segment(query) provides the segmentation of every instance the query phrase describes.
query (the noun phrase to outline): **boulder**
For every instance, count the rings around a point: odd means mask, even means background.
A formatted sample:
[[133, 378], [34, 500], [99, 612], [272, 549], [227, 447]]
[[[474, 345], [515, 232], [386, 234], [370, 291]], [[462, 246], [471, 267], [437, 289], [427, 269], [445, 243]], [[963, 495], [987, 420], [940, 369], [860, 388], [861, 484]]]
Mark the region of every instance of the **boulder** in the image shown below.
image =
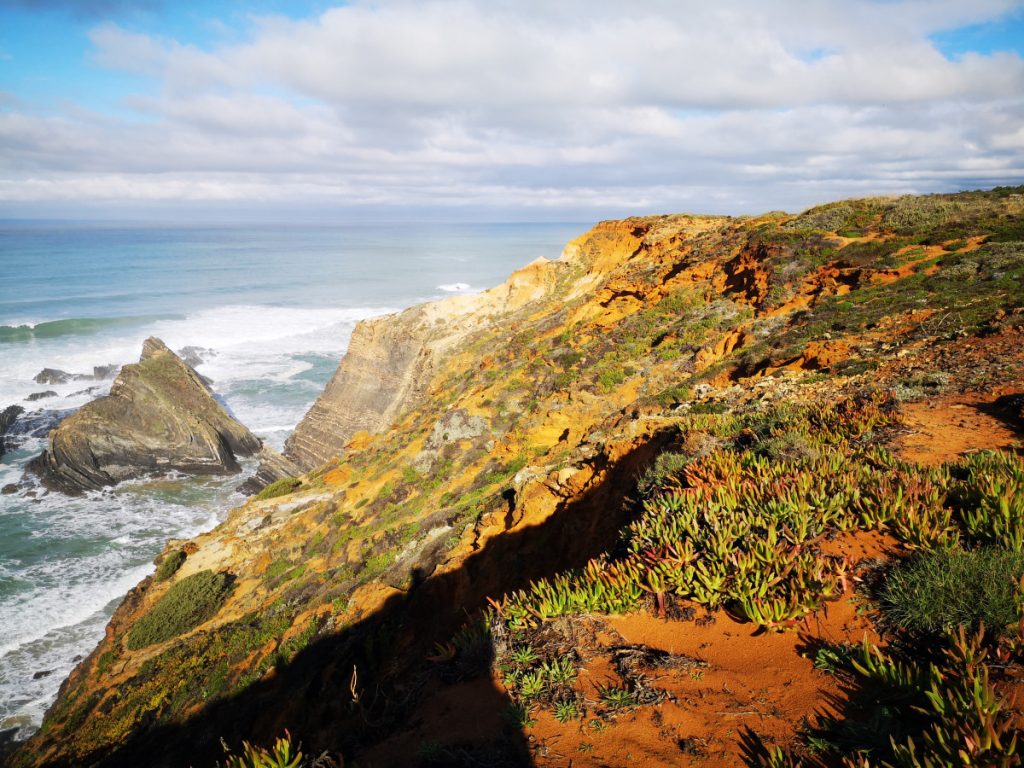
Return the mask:
[[27, 396], [26, 400], [30, 402], [34, 402], [39, 400], [57, 396], [57, 392], [50, 390], [41, 392], [33, 393]]
[[92, 379], [97, 380], [103, 380], [114, 377], [118, 370], [118, 366], [114, 364], [103, 366], [94, 366]]
[[194, 368], [204, 362], [208, 357], [215, 356], [216, 352], [211, 349], [195, 346], [186, 346], [177, 351], [178, 356], [182, 358], [188, 365]]
[[264, 443], [259, 453], [259, 464], [257, 472], [239, 487], [239, 491], [247, 495], [256, 494], [264, 488], [279, 480], [303, 474], [304, 470], [279, 452]]
[[157, 339], [146, 340], [139, 363], [124, 366], [112, 386], [110, 394], [92, 401], [61, 422], [49, 435], [49, 448], [29, 465], [48, 487], [70, 493], [93, 490], [149, 474], [176, 471], [197, 474], [219, 474], [238, 472], [237, 455], [252, 455], [260, 451], [260, 441], [224, 411], [200, 376]]

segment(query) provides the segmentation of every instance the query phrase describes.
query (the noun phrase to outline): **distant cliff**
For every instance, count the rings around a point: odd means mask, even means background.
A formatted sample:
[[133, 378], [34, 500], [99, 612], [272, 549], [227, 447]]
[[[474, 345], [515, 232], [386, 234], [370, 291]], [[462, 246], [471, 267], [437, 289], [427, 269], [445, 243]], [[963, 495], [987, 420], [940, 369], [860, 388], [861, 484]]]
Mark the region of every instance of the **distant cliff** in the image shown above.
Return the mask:
[[[848, 605], [853, 583], [876, 578], [907, 554], [959, 534], [951, 516], [924, 531], [892, 512], [897, 485], [912, 522], [970, 472], [927, 468], [980, 448], [1014, 448], [1024, 382], [1024, 189], [854, 201], [759, 217], [651, 216], [602, 223], [569, 244], [559, 260], [534, 262], [491, 291], [428, 304], [360, 324], [334, 378], [287, 442], [285, 456], [302, 475], [248, 500], [213, 531], [166, 547], [155, 574], [133, 589], [114, 613], [103, 642], [71, 673], [41, 730], [13, 757], [14, 766], [210, 766], [246, 738], [266, 744], [288, 729], [308, 757], [327, 752], [362, 765], [618, 765], [630, 754], [651, 764], [734, 764], [796, 741], [822, 700], [841, 708], [851, 694], [840, 678], [816, 672], [810, 650], [880, 638], [880, 630]], [[758, 594], [734, 590], [753, 557], [765, 558]], [[716, 539], [741, 530], [744, 546]]]

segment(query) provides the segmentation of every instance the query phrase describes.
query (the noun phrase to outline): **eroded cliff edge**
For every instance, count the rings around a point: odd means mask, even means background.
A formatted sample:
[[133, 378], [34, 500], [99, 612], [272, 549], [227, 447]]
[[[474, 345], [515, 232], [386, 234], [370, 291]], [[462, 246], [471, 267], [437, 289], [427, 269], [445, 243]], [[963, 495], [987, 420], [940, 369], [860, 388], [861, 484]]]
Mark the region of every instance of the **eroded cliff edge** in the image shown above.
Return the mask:
[[[582, 665], [573, 693], [602, 728], [575, 721], [560, 731], [551, 711], [532, 707], [518, 682], [491, 662], [527, 642], [500, 621], [477, 622], [490, 597], [508, 611], [522, 604], [500, 598], [543, 579], [598, 572], [622, 560], [628, 524], [642, 514], [637, 481], [664, 450], [689, 460], [767, 455], [784, 470], [822, 459], [826, 448], [794, 414], [799, 407], [836, 407], [833, 426], [863, 418], [880, 427], [856, 434], [864, 449], [894, 450], [902, 412], [933, 397], [995, 400], [1024, 392], [1024, 234], [1021, 189], [988, 193], [843, 202], [805, 212], [749, 218], [662, 216], [603, 223], [569, 245], [561, 260], [533, 264], [495, 291], [421, 307], [362, 325], [333, 382], [288, 445], [307, 473], [276, 498], [253, 498], [211, 533], [167, 546], [156, 575], [137, 586], [119, 607], [99, 648], [70, 675], [42, 730], [17, 755], [15, 765], [211, 765], [220, 755], [220, 739], [268, 741], [288, 727], [313, 755], [324, 749], [373, 765], [432, 764], [418, 749], [430, 742], [442, 758], [469, 754], [479, 764], [558, 764], [558, 744], [573, 741], [573, 764], [614, 763], [624, 742], [650, 730], [643, 753], [664, 764], [701, 758], [681, 751], [682, 730], [658, 737], [667, 717], [687, 718], [685, 686], [727, 687], [736, 698], [720, 705], [746, 712], [765, 692], [722, 660], [658, 673], [679, 678], [675, 703], [661, 697], [660, 727], [641, 712], [617, 724], [615, 710], [602, 704], [597, 684], [620, 679], [624, 693], [639, 697], [642, 674], [620, 665], [631, 632], [657, 650], [657, 619], [668, 637], [702, 638], [708, 624], [693, 624], [693, 603], [630, 604], [637, 625], [615, 624], [598, 614], [578, 616], [538, 601], [523, 608], [537, 648], [559, 648]], [[764, 639], [751, 649], [735, 640], [753, 630], [720, 610], [710, 616], [729, 630], [717, 638], [745, 660], [794, 658], [779, 681], [779, 713], [757, 721], [765, 736], [788, 743], [815, 702], [843, 691], [813, 671], [791, 643]], [[179, 624], [151, 626], [184, 597], [203, 594], [205, 612]], [[714, 707], [702, 723], [722, 765], [737, 761], [743, 746], [714, 730]], [[836, 531], [836, 559], [861, 557], [883, 545]], [[834, 609], [849, 629], [815, 613], [820, 633], [860, 632], [864, 625]], [[984, 447], [1011, 447], [1015, 434], [1009, 426]], [[541, 735], [531, 741], [523, 732], [533, 710]]]

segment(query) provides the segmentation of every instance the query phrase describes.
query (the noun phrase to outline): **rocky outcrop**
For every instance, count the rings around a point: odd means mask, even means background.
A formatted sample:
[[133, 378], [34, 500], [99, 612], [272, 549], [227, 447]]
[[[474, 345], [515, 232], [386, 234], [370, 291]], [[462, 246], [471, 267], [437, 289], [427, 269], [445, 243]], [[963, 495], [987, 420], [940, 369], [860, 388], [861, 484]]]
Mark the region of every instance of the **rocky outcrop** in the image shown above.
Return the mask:
[[238, 472], [237, 456], [253, 455], [260, 450], [260, 441], [222, 409], [201, 377], [156, 338], [146, 340], [139, 363], [123, 367], [108, 395], [93, 401], [63, 421], [50, 435], [48, 449], [30, 465], [49, 487], [72, 493], [102, 488], [131, 478], [175, 470], [188, 473], [211, 474]]
[[19, 416], [25, 411], [21, 406], [12, 405], [0, 412], [0, 457], [6, 452], [5, 436]]
[[117, 365], [107, 365], [105, 366], [95, 366], [92, 374], [76, 374], [57, 369], [45, 368], [32, 379], [37, 383], [42, 384], [62, 384], [74, 381], [98, 381], [111, 378], [117, 371]]

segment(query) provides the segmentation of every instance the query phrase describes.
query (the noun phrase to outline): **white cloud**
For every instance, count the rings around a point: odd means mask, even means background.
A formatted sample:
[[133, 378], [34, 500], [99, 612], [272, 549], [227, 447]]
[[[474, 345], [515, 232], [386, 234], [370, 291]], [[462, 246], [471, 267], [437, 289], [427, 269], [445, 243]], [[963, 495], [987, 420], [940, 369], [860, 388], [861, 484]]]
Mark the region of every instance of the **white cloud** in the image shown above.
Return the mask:
[[136, 119], [116, 119], [82, 110], [43, 117], [18, 104], [0, 112], [0, 201], [103, 199], [311, 200], [354, 205], [474, 205], [612, 210], [631, 205], [669, 210], [693, 202], [697, 193], [730, 209], [766, 209], [853, 192], [924, 190], [1020, 178], [1024, 167], [1024, 59], [1008, 53], [947, 58], [928, 39], [934, 32], [994, 19], [1021, 6], [1009, 0], [870, 2], [638, 2], [413, 0], [350, 3], [307, 20], [256, 18], [247, 42], [201, 50], [186, 43], [143, 35], [107, 24], [91, 31], [97, 65], [147, 76], [154, 88], [124, 100]]

